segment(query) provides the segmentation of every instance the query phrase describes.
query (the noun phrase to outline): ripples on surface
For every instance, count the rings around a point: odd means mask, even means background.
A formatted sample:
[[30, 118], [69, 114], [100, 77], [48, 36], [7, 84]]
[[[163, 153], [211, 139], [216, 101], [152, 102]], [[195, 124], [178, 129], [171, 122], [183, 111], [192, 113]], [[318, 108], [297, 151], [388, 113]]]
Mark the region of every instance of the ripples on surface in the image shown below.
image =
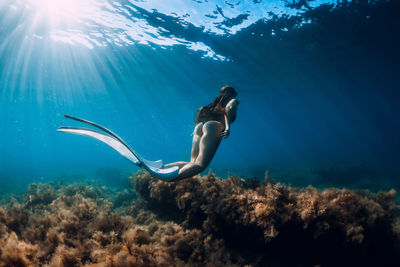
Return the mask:
[[[284, 1], [280, 0], [266, 1], [259, 0], [249, 1], [184, 1], [180, 0], [162, 1], [151, 0], [143, 1], [67, 0], [18, 0], [16, 1], [6, 1], [3, 6], [7, 11], [4, 20], [14, 17], [18, 17], [20, 26], [25, 24], [25, 32], [26, 36], [40, 39], [45, 38], [74, 45], [82, 45], [91, 49], [108, 45], [127, 46], [135, 44], [140, 44], [152, 46], [160, 46], [166, 48], [177, 45], [183, 46], [194, 51], [200, 51], [204, 56], [218, 60], [226, 60], [225, 55], [220, 55], [213, 50], [212, 46], [202, 41], [192, 40], [179, 35], [179, 30], [193, 28], [205, 34], [216, 35], [232, 35], [258, 21], [284, 16], [294, 16], [323, 4], [330, 4], [335, 5], [336, 1], [324, 0], [308, 2], [304, 1]], [[307, 22], [301, 20], [297, 26]], [[178, 29], [177, 34], [170, 29]], [[271, 36], [275, 33], [271, 31]]]

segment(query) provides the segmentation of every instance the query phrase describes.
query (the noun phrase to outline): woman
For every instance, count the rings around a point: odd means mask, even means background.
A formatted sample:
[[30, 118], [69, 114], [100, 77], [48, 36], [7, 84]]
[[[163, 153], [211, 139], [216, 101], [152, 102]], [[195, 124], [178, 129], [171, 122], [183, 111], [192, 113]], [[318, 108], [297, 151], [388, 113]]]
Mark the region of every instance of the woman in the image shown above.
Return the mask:
[[67, 115], [64, 117], [87, 124], [101, 130], [101, 132], [92, 129], [77, 127], [62, 126], [56, 131], [88, 136], [107, 144], [133, 163], [147, 170], [152, 176], [165, 181], [174, 181], [193, 176], [201, 172], [208, 166], [214, 155], [223, 137], [228, 137], [230, 132], [230, 125], [235, 121], [238, 102], [235, 98], [237, 94], [233, 87], [225, 86], [220, 89], [220, 94], [211, 104], [201, 107], [198, 112], [195, 120], [196, 124], [193, 134], [193, 141], [190, 162], [177, 162], [165, 165], [158, 169], [162, 165], [161, 161], [149, 161], [141, 157], [120, 137], [108, 129], [93, 122]]
[[193, 176], [200, 173], [208, 166], [216, 152], [223, 137], [226, 138], [230, 135], [230, 125], [236, 120], [236, 112], [239, 102], [236, 98], [237, 93], [233, 87], [229, 86], [223, 86], [220, 90], [220, 95], [210, 104], [202, 107], [198, 110], [195, 121], [196, 125], [193, 134], [193, 138], [190, 162], [184, 162], [182, 161], [164, 165], [163, 168], [167, 168], [175, 166], [179, 166], [179, 174], [175, 181]]

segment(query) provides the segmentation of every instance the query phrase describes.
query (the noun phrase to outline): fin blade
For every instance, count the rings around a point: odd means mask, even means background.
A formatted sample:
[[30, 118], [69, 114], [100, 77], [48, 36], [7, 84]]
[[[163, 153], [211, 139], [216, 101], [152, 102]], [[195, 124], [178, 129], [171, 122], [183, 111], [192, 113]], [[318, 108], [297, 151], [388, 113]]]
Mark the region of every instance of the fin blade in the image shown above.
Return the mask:
[[116, 139], [124, 145], [128, 149], [137, 157], [137, 156], [136, 152], [132, 149], [130, 147], [124, 140], [112, 131], [96, 123], [80, 118], [68, 115], [64, 115], [64, 117], [70, 119], [80, 122], [85, 123], [89, 125], [93, 126], [101, 130], [110, 135]]
[[59, 132], [63, 132], [75, 134], [80, 135], [87, 136], [100, 141], [106, 144], [112, 148], [124, 157], [132, 162], [137, 165], [140, 163], [140, 160], [128, 149], [120, 142], [114, 138], [97, 131], [85, 128], [75, 127], [60, 127], [60, 128], [56, 130]]
[[179, 167], [176, 166], [164, 169], [160, 169], [163, 164], [161, 160], [155, 161], [150, 161], [140, 157], [133, 149], [128, 146], [126, 142], [112, 131], [104, 127], [93, 122], [68, 115], [63, 115], [67, 118], [81, 122], [95, 127], [103, 131], [107, 134], [94, 130], [86, 128], [80, 127], [68, 127], [62, 126], [56, 131], [70, 133], [87, 136], [93, 138], [102, 142], [106, 144], [115, 150], [120, 154], [135, 164], [147, 170], [153, 177], [166, 181], [173, 181], [179, 174]]
[[[159, 168], [163, 166], [163, 164], [162, 160], [152, 161], [145, 159], [139, 155], [120, 137], [112, 131], [96, 123], [80, 118], [69, 115], [64, 115], [64, 117], [70, 119], [90, 125], [95, 127], [101, 130], [110, 135], [114, 138], [120, 142], [129, 150], [130, 150], [133, 155], [142, 162], [146, 164], [155, 168]], [[77, 127], [60, 127], [63, 128], [79, 128]], [[88, 130], [95, 131], [93, 130], [85, 128], [87, 130]], [[101, 133], [97, 131], [96, 131], [96, 132]]]

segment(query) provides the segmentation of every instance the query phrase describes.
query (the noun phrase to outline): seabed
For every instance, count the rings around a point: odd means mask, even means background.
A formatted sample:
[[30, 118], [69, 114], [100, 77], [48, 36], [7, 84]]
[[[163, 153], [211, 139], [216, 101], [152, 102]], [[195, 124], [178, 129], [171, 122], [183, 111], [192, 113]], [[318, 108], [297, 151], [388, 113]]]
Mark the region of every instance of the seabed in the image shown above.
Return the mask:
[[301, 188], [287, 186], [266, 177], [265, 181], [230, 176], [226, 179], [220, 179], [211, 173], [202, 177], [195, 177], [176, 182], [166, 182], [152, 178], [147, 172], [139, 171], [129, 178], [132, 187], [118, 192], [105, 186], [83, 183], [64, 184], [58, 183], [32, 184], [24, 194], [3, 200], [0, 210], [0, 266], [310, 266], [314, 265], [329, 266], [394, 266], [400, 251], [400, 224], [399, 207], [395, 201], [396, 190], [375, 193], [334, 188], [320, 190], [313, 187]]

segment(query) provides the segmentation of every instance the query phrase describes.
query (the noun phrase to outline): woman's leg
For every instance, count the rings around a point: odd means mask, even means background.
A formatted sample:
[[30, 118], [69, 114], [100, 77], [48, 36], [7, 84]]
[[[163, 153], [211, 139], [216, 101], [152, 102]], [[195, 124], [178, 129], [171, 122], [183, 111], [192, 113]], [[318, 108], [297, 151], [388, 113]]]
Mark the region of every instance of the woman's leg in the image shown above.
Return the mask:
[[215, 121], [208, 121], [203, 126], [203, 134], [200, 139], [198, 156], [194, 161], [187, 164], [179, 170], [179, 176], [174, 180], [179, 180], [184, 178], [191, 177], [201, 172], [208, 166], [216, 152], [222, 139], [221, 134], [224, 127], [222, 123]]
[[200, 122], [195, 127], [193, 134], [192, 147], [191, 154], [191, 158], [190, 162], [194, 162], [198, 156], [199, 152], [200, 141], [202, 136], [203, 136], [203, 129], [204, 123]]
[[[203, 134], [203, 129], [202, 131], [203, 125], [202, 121], [195, 126], [195, 128], [193, 134], [192, 147], [191, 154], [191, 158], [190, 162], [191, 162], [194, 162], [196, 159], [199, 153], [199, 145], [201, 137]], [[182, 167], [189, 163], [189, 162], [182, 161], [179, 161], [177, 162], [176, 162], [168, 164], [162, 166], [162, 168], [167, 168], [175, 166], [177, 166], [180, 168], [184, 168]]]

